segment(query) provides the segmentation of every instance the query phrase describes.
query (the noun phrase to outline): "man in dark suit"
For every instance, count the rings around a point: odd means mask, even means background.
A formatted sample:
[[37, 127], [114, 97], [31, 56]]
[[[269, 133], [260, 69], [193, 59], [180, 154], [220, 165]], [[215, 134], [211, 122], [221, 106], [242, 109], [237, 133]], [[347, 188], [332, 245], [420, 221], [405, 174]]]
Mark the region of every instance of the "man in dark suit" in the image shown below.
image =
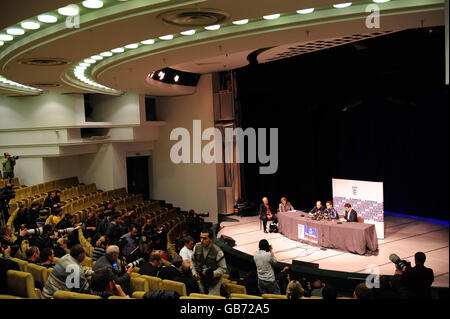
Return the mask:
[[357, 216], [357, 212], [351, 208], [351, 204], [347, 203], [343, 206], [345, 206], [345, 213], [344, 218], [345, 218], [347, 222], [358, 222]]
[[161, 258], [160, 256], [156, 254], [152, 254], [149, 259], [148, 263], [144, 263], [140, 268], [139, 273], [141, 275], [146, 275], [150, 276], [157, 277], [158, 273], [160, 269], [161, 262]]
[[174, 257], [172, 261], [172, 265], [161, 268], [158, 274], [158, 277], [162, 279], [170, 280], [174, 280], [174, 278], [179, 277], [181, 274], [179, 270], [178, 269], [181, 265], [182, 264], [182, 260], [181, 256], [178, 255]]
[[186, 288], [187, 295], [190, 295], [190, 293], [200, 293], [200, 289], [197, 281], [193, 275], [191, 270], [190, 261], [191, 260], [187, 259], [182, 261], [182, 269], [181, 274], [177, 277], [174, 278], [174, 282], [175, 281], [181, 282], [185, 284]]
[[414, 257], [415, 257], [415, 266], [404, 273], [404, 282], [407, 287], [412, 294], [412, 298], [417, 299], [432, 299], [431, 287], [434, 280], [434, 275], [433, 270], [424, 266], [426, 258], [425, 254], [422, 252], [417, 252]]
[[275, 223], [279, 222], [278, 221], [277, 216], [274, 214], [272, 214], [272, 211], [269, 206], [267, 197], [264, 197], [262, 201], [264, 202], [260, 205], [260, 220], [264, 221], [263, 222], [263, 226], [265, 234], [266, 233], [268, 232], [266, 226], [267, 226], [267, 222], [268, 220], [272, 220]]

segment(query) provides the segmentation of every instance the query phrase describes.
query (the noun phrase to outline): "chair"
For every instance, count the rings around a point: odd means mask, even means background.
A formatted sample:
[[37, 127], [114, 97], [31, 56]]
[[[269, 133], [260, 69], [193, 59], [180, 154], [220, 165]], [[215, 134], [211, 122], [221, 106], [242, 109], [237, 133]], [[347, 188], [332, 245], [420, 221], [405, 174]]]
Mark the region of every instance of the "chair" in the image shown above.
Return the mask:
[[21, 270], [21, 271], [26, 272], [27, 270], [27, 268], [28, 262], [24, 260], [17, 258], [11, 258], [11, 260], [16, 262], [19, 266]]
[[[188, 296], [192, 299], [226, 299], [225, 297], [221, 296], [211, 295], [196, 293], [192, 293]], [[186, 299], [188, 298], [184, 298], [182, 299]], [[181, 300], [181, 297], [180, 298]]]
[[28, 298], [35, 299], [39, 299], [35, 291], [34, 281], [33, 277], [30, 273], [12, 270], [8, 270], [6, 275], [7, 279], [8, 291], [10, 295]]
[[132, 298], [137, 299], [143, 299], [144, 295], [145, 295], [146, 291], [136, 291], [132, 293]]
[[287, 299], [287, 296], [285, 295], [269, 294], [264, 294], [262, 295], [263, 299]]
[[131, 277], [130, 280], [130, 286], [131, 292], [139, 291], [143, 291], [145, 292], [149, 291], [149, 286], [148, 281], [142, 278], [138, 277]]
[[131, 300], [136, 298], [132, 298], [120, 296], [112, 296], [108, 297], [108, 300], [111, 299], [118, 299], [121, 300], [119, 299]]
[[247, 294], [246, 289], [246, 287], [242, 285], [234, 284], [230, 282], [231, 283], [224, 283], [225, 290], [226, 290], [229, 295], [230, 293], [230, 295], [234, 293], [239, 294]]
[[48, 275], [47, 268], [42, 266], [37, 265], [32, 263], [28, 263], [26, 272], [30, 273], [33, 277], [35, 281], [39, 282], [44, 286], [47, 281], [48, 277]]
[[206, 298], [192, 297], [190, 296], [180, 296], [179, 300], [180, 299], [208, 299]]
[[236, 293], [232, 293], [231, 295], [230, 293], [230, 299], [263, 299], [263, 297], [259, 296], [243, 294]]
[[149, 288], [149, 291], [161, 290], [162, 284], [162, 280], [161, 278], [145, 275], [141, 275], [140, 278], [147, 280]]
[[58, 290], [53, 294], [53, 298], [56, 299], [102, 299], [102, 297], [94, 295], [87, 294], [81, 293], [72, 292], [68, 291]]
[[181, 296], [185, 296], [187, 295], [186, 288], [185, 284], [181, 282], [178, 282], [170, 280], [162, 280], [162, 290], [171, 290], [175, 291]]

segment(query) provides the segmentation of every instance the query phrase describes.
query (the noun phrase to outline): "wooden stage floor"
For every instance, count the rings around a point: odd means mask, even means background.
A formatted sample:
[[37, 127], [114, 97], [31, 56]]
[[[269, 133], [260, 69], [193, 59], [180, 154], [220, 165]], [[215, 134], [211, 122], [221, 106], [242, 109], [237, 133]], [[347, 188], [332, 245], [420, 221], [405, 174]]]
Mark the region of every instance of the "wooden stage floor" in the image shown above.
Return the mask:
[[218, 239], [222, 234], [232, 237], [236, 242], [234, 249], [253, 255], [258, 249], [258, 244], [261, 239], [266, 238], [272, 246], [277, 260], [288, 264], [295, 260], [318, 263], [320, 269], [362, 273], [370, 273], [366, 270], [368, 265], [378, 265], [380, 274], [393, 275], [395, 269], [389, 258], [390, 253], [396, 253], [400, 258], [410, 260], [414, 267], [414, 254], [419, 251], [425, 252], [427, 258], [425, 265], [434, 270], [435, 280], [432, 286], [443, 287], [449, 287], [449, 228], [441, 223], [421, 219], [385, 214], [385, 239], [379, 239], [379, 256], [363, 256], [332, 249], [321, 250], [319, 247], [315, 247], [288, 239], [279, 233], [264, 233], [260, 226], [258, 216], [241, 217], [235, 216], [225, 216], [220, 224], [221, 229], [217, 235]]

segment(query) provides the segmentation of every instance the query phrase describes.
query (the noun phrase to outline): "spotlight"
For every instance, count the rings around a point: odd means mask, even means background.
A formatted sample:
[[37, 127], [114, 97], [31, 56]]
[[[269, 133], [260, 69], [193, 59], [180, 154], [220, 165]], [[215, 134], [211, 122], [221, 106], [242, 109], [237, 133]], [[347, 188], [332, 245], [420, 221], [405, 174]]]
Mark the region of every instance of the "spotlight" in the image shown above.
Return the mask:
[[175, 75], [174, 80], [176, 82], [178, 82], [179, 78], [180, 78], [179, 75]]

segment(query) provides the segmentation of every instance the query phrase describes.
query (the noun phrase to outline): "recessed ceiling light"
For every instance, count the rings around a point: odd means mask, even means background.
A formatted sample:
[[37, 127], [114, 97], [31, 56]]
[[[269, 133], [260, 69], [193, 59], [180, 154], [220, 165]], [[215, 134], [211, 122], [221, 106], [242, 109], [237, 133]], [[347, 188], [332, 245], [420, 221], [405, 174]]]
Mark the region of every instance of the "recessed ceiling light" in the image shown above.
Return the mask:
[[262, 17], [267, 20], [271, 20], [278, 19], [280, 16], [280, 14], [273, 14], [271, 15], [267, 15]]
[[314, 10], [314, 8], [310, 8], [306, 9], [298, 10], [296, 12], [300, 14], [308, 14], [313, 12]]
[[179, 82], [178, 81], [180, 77], [179, 75], [175, 75], [174, 80], [175, 82]]
[[25, 22], [21, 23], [21, 27], [28, 30], [35, 30], [40, 28], [40, 27], [39, 23], [28, 21], [30, 22]]
[[87, 8], [94, 9], [100, 8], [103, 7], [103, 2], [99, 0], [86, 0], [82, 2], [82, 5]]
[[103, 57], [99, 55], [98, 55], [91, 56], [91, 59], [96, 60], [102, 60], [103, 58]]
[[72, 4], [65, 7], [61, 8], [58, 9], [58, 13], [65, 16], [75, 16], [79, 14], [79, 9], [77, 5], [73, 4]]
[[179, 32], [183, 35], [187, 35], [185, 36], [193, 35], [195, 34], [195, 30], [189, 30], [181, 32]]
[[345, 3], [335, 4], [332, 6], [335, 8], [344, 8], [348, 7], [352, 5], [352, 2], [347, 2], [349, 3]]
[[173, 35], [167, 35], [159, 37], [161, 40], [169, 40], [173, 39]]
[[373, 0], [373, 2], [378, 3], [383, 3], [391, 1], [389, 0]]
[[245, 19], [241, 20], [233, 21], [232, 23], [236, 25], [242, 25], [248, 23], [248, 19]]
[[9, 34], [12, 35], [22, 35], [26, 32], [22, 29], [18, 28], [9, 28], [5, 31]]
[[2, 41], [0, 41], [0, 46], [3, 46], [4, 44], [4, 42]]
[[116, 49], [112, 49], [111, 52], [116, 53], [123, 53], [125, 51], [124, 48], [114, 48]]
[[36, 18], [41, 22], [48, 23], [54, 23], [58, 20], [56, 16], [51, 15], [47, 14], [42, 14], [44, 15], [40, 15]]
[[81, 66], [88, 67], [91, 65], [88, 63], [83, 62], [79, 64]]
[[153, 39], [150, 39], [142, 41], [140, 43], [145, 45], [154, 44], [155, 42], [155, 40]]
[[105, 57], [109, 57], [113, 55], [111, 52], [107, 51], [105, 52], [100, 53], [101, 56]]
[[138, 44], [136, 43], [132, 44], [130, 44], [125, 46], [125, 48], [129, 49], [133, 49], [138, 48]]
[[220, 25], [211, 25], [213, 26], [208, 26], [204, 28], [207, 30], [211, 30], [209, 31], [216, 30], [220, 29]]
[[91, 64], [96, 63], [96, 60], [92, 59], [85, 59], [84, 62], [87, 63]]
[[5, 41], [9, 41], [13, 40], [13, 36], [5, 34], [0, 34], [0, 40]]

